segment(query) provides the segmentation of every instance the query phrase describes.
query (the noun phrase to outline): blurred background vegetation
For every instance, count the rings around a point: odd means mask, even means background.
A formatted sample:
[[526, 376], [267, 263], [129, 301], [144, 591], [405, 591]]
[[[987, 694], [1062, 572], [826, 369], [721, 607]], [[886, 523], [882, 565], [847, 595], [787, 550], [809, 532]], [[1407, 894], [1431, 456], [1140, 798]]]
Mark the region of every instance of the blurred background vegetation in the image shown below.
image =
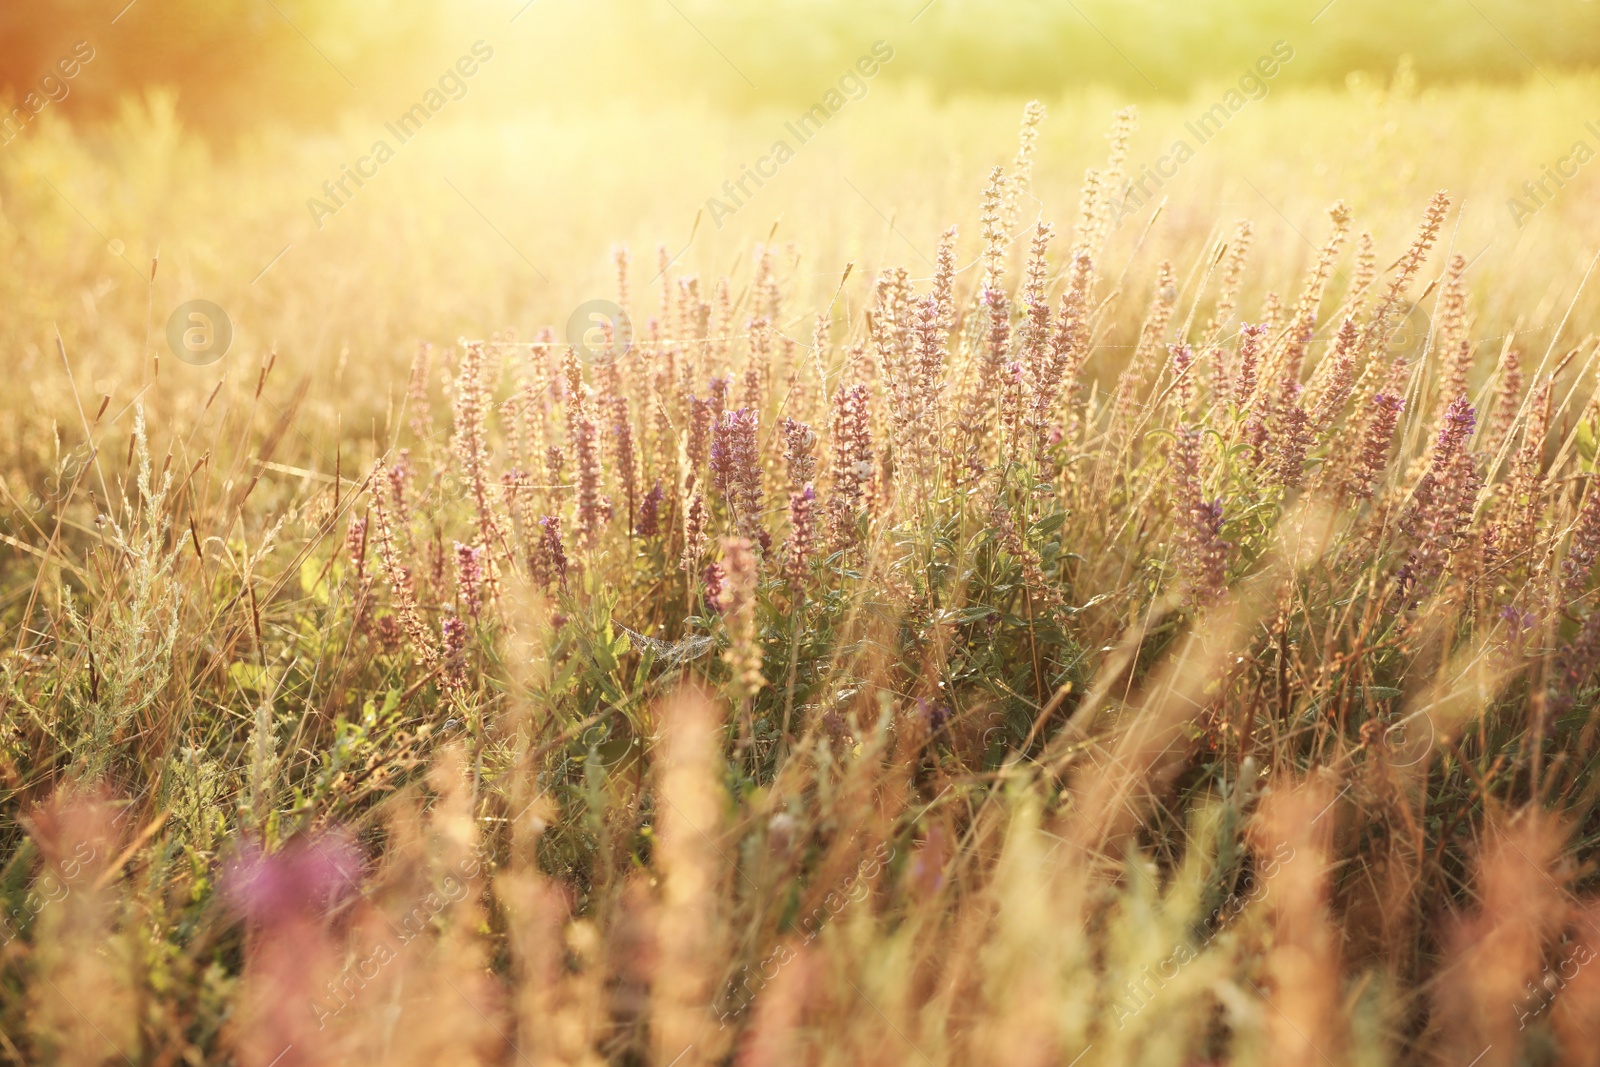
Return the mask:
[[699, 97], [729, 108], [810, 101], [877, 38], [898, 49], [885, 81], [923, 83], [937, 96], [978, 92], [1048, 96], [1095, 85], [1140, 98], [1180, 95], [1209, 80], [1230, 81], [1277, 39], [1289, 42], [1297, 53], [1278, 84], [1340, 84], [1352, 71], [1387, 72], [1409, 54], [1422, 81], [1518, 81], [1592, 67], [1600, 56], [1600, 5], [1586, 0], [1406, 0], [1224, 0], [888, 0], [868, 5], [851, 0], [669, 0], [188, 0], [49, 0], [0, 6], [0, 93], [20, 98], [80, 39], [91, 42], [97, 55], [62, 108], [80, 114], [110, 112], [127, 90], [175, 89], [181, 120], [221, 138], [266, 121], [328, 123], [350, 108], [392, 106], [476, 37], [521, 43], [511, 77], [520, 92], [499, 97], [509, 107], [530, 97], [569, 101], [599, 97]]

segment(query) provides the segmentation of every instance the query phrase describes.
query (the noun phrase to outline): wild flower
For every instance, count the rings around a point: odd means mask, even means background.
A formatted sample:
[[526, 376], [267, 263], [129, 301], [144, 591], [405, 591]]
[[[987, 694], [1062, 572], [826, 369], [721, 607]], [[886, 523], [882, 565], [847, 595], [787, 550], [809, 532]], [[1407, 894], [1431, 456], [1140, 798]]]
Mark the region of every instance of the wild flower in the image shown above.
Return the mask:
[[759, 246], [755, 261], [755, 270], [752, 284], [753, 306], [755, 314], [773, 320], [780, 315], [781, 294], [776, 280], [773, 250], [772, 246], [763, 244]]
[[790, 532], [784, 547], [783, 560], [783, 573], [793, 593], [802, 592], [808, 579], [813, 555], [816, 535], [814, 511], [815, 495], [813, 487], [808, 483], [801, 490], [791, 493], [789, 505]]
[[612, 417], [610, 438], [612, 445], [612, 463], [618, 477], [622, 498], [627, 503], [628, 515], [631, 524], [636, 501], [638, 476], [638, 470], [632, 425], [627, 397], [617, 396], [612, 401]]
[[357, 889], [363, 859], [352, 841], [341, 832], [292, 841], [280, 851], [268, 855], [257, 842], [247, 840], [223, 868], [222, 877], [225, 900], [256, 923], [272, 928], [290, 923], [295, 919], [316, 916], [335, 906]]
[[1259, 422], [1264, 421], [1252, 405], [1258, 389], [1258, 376], [1268, 330], [1264, 324], [1258, 325], [1240, 324], [1240, 347], [1237, 374], [1231, 393], [1235, 403], [1242, 409], [1249, 409]]
[[728, 409], [729, 379], [725, 376], [713, 376], [708, 383], [709, 397], [709, 425], [713, 428], [720, 424], [724, 414]]
[[982, 240], [980, 291], [987, 300], [989, 294], [998, 292], [1005, 269], [1004, 254], [1008, 240], [1002, 217], [1006, 183], [1002, 167], [996, 165], [991, 170], [983, 196], [980, 214], [980, 236]]
[[380, 459], [374, 469], [373, 515], [377, 532], [378, 555], [391, 591], [395, 613], [403, 629], [418, 655], [427, 663], [432, 663], [439, 655], [430, 632], [420, 616], [411, 572], [402, 562], [396, 542], [383, 487], [387, 481], [387, 470]]
[[1284, 328], [1285, 311], [1281, 296], [1276, 290], [1266, 292], [1262, 300], [1262, 305], [1258, 318], [1260, 322], [1267, 330], [1270, 337], [1277, 334]]
[[714, 610], [720, 613], [723, 609], [723, 598], [726, 579], [726, 572], [721, 562], [713, 559], [707, 562], [702, 572], [703, 592], [707, 604]]
[[1356, 264], [1352, 279], [1352, 292], [1359, 297], [1364, 297], [1369, 291], [1377, 275], [1377, 265], [1373, 236], [1370, 232], [1362, 231], [1357, 238]]
[[1092, 256], [1098, 253], [1103, 242], [1103, 228], [1115, 207], [1109, 202], [1123, 194], [1121, 189], [1110, 190], [1110, 196], [1099, 172], [1095, 167], [1086, 170], [1079, 201], [1079, 219], [1074, 229], [1073, 255], [1085, 255]]
[[635, 533], [642, 538], [651, 539], [659, 534], [660, 510], [664, 495], [661, 483], [658, 479], [644, 498], [639, 509], [638, 519], [635, 528]]
[[1459, 346], [1468, 339], [1467, 297], [1465, 273], [1469, 263], [1464, 254], [1456, 253], [1450, 257], [1433, 317], [1436, 322], [1434, 329], [1437, 339], [1436, 349], [1444, 354], [1445, 361], [1441, 377], [1440, 394], [1447, 402], [1466, 389], [1471, 355], [1470, 344], [1464, 353]]
[[1037, 419], [1033, 414], [1040, 406], [1040, 396], [1055, 393], [1061, 372], [1052, 344], [1051, 311], [1047, 290], [1048, 278], [1047, 248], [1054, 231], [1048, 223], [1041, 221], [1036, 224], [1028, 256], [1022, 302], [1022, 318], [1017, 341], [1017, 361], [1022, 371], [1020, 377], [1025, 383], [1025, 409], [1010, 418], [1028, 430], [1027, 450], [1031, 453], [1039, 433]]
[[[831, 318], [827, 312], [819, 312], [814, 317], [810, 348], [811, 366], [815, 369], [818, 389], [824, 385], [826, 376], [824, 368], [829, 359], [831, 348]], [[797, 377], [800, 370], [796, 367]]]
[[410, 460], [410, 449], [399, 449], [393, 463], [388, 467], [386, 473], [390, 495], [390, 503], [394, 520], [402, 530], [408, 529], [411, 523], [410, 503], [412, 495], [413, 470]]
[[509, 446], [510, 459], [513, 466], [526, 468], [530, 460], [529, 443], [537, 435], [542, 435], [542, 414], [539, 410], [538, 390], [532, 380], [526, 380], [514, 389], [511, 394], [499, 407], [500, 423], [505, 428]]
[[1050, 313], [1047, 290], [1049, 282], [1048, 245], [1054, 234], [1052, 225], [1042, 220], [1035, 225], [1028, 252], [1021, 302], [1023, 307], [1023, 324], [1019, 347], [1025, 361], [1036, 363], [1043, 358], [1043, 353], [1048, 340]]
[[549, 481], [551, 485], [561, 485], [565, 475], [565, 452], [559, 445], [552, 445], [547, 448], [545, 455], [545, 476]]
[[468, 636], [466, 624], [453, 613], [445, 616], [441, 623], [441, 635], [443, 647], [443, 656], [446, 664], [441, 679], [447, 689], [461, 689], [467, 685], [468, 678], [464, 659]]
[[1339, 254], [1347, 238], [1352, 214], [1344, 201], [1337, 201], [1327, 209], [1332, 231], [1318, 251], [1318, 256], [1305, 284], [1296, 306], [1295, 321], [1307, 328], [1314, 324], [1327, 284], [1335, 271]]
[[510, 522], [508, 544], [525, 544], [536, 513], [533, 484], [533, 479], [515, 465], [501, 473], [500, 481], [501, 495], [504, 502], [504, 511]]
[[432, 433], [431, 411], [428, 393], [428, 380], [431, 370], [432, 346], [425, 343], [420, 345], [413, 361], [407, 389], [407, 405], [409, 412], [409, 426], [416, 440], [426, 440]]
[[566, 356], [568, 435], [576, 467], [577, 487], [577, 502], [575, 530], [579, 546], [586, 551], [593, 551], [598, 545], [604, 526], [610, 517], [611, 507], [609, 500], [602, 495], [603, 469], [600, 453], [599, 429], [593, 413], [590, 390], [581, 380], [581, 373], [575, 353], [569, 350]]
[[1600, 556], [1600, 493], [1591, 481], [1586, 485], [1582, 503], [1573, 525], [1562, 564], [1562, 592], [1570, 599], [1576, 598], [1586, 590], [1592, 574], [1595, 560]]
[[828, 502], [827, 519], [832, 544], [841, 546], [855, 543], [857, 523], [873, 473], [869, 402], [869, 390], [860, 383], [840, 389], [834, 396], [830, 444], [830, 494]]
[[818, 440], [817, 436], [807, 424], [786, 415], [781, 422], [780, 428], [784, 443], [783, 457], [789, 482], [792, 488], [797, 490], [811, 482], [815, 476], [816, 464], [815, 450]]
[[1079, 225], [1077, 252], [1095, 256], [1105, 244], [1124, 210], [1130, 186], [1125, 174], [1125, 166], [1132, 135], [1137, 129], [1137, 109], [1128, 107], [1117, 112], [1107, 136], [1109, 148], [1106, 164], [1103, 169], [1090, 168], [1086, 173], [1080, 199], [1082, 220]]
[[[1025, 439], [1024, 431], [1026, 411], [1025, 384], [1025, 368], [1020, 361], [1009, 361], [1003, 366], [996, 396], [999, 407], [999, 425], [1004, 448], [1001, 458], [1008, 463], [1024, 463], [1029, 457], [1031, 442]], [[884, 485], [888, 484], [889, 467], [886, 463]], [[974, 472], [981, 471], [981, 465], [975, 461], [972, 466]]]
[[1043, 360], [1035, 370], [1030, 385], [1030, 410], [1028, 423], [1033, 433], [1036, 454], [1049, 444], [1053, 415], [1063, 401], [1068, 408], [1067, 422], [1070, 430], [1075, 427], [1079, 414], [1077, 403], [1081, 370], [1088, 355], [1091, 336], [1088, 305], [1094, 280], [1093, 262], [1086, 255], [1073, 258], [1068, 288], [1061, 296], [1055, 331]]
[[1600, 668], [1600, 610], [1591, 610], [1572, 639], [1561, 647], [1556, 656], [1546, 711], [1551, 717], [1559, 718], [1567, 714], [1577, 702], [1578, 696]]
[[1274, 452], [1274, 481], [1288, 491], [1299, 488], [1303, 480], [1305, 459], [1312, 440], [1311, 422], [1303, 406], [1297, 403], [1290, 406], [1280, 416], [1279, 430], [1273, 440]]
[[1227, 243], [1222, 273], [1219, 280], [1218, 295], [1211, 315], [1203, 332], [1209, 343], [1215, 344], [1227, 326], [1236, 310], [1245, 267], [1253, 240], [1253, 226], [1249, 220], [1241, 219], [1236, 222], [1233, 237]]
[[711, 435], [714, 423], [711, 401], [691, 396], [688, 403], [689, 421], [685, 450], [691, 481], [705, 465], [709, 455]]
[[733, 675], [732, 696], [737, 704], [752, 697], [766, 683], [762, 673], [763, 652], [757, 628], [757, 585], [759, 574], [758, 564], [752, 543], [743, 537], [722, 538], [721, 577], [712, 596], [728, 630], [729, 644], [723, 656]]
[[660, 280], [660, 293], [659, 312], [660, 322], [670, 330], [673, 304], [672, 302], [673, 290], [677, 280], [670, 273], [673, 263], [672, 254], [665, 244], [659, 244], [657, 251], [657, 275]]
[[725, 413], [716, 428], [711, 447], [710, 465], [713, 485], [722, 496], [734, 518], [735, 528], [744, 536], [754, 539], [759, 538], [761, 509], [763, 494], [757, 434], [757, 414], [748, 408]]
[[548, 590], [552, 585], [565, 584], [568, 571], [568, 560], [561, 534], [561, 519], [556, 516], [543, 516], [538, 521], [538, 531], [529, 562], [530, 577], [534, 583]]
[[875, 291], [875, 308], [869, 320], [869, 333], [888, 402], [889, 437], [904, 464], [911, 465], [916, 433], [914, 403], [917, 390], [917, 373], [913, 354], [915, 334], [909, 280], [903, 268], [881, 273]]
[[1509, 438], [1514, 426], [1522, 394], [1523, 378], [1521, 367], [1521, 353], [1509, 340], [1502, 352], [1497, 370], [1497, 385], [1489, 433], [1484, 442], [1485, 451], [1492, 455], [1498, 455]]
[[479, 540], [487, 546], [499, 539], [489, 491], [491, 480], [488, 468], [487, 439], [487, 421], [490, 404], [487, 381], [494, 363], [486, 354], [486, 346], [479, 341], [466, 344], [456, 384], [454, 400], [455, 434], [453, 444], [457, 460], [470, 488], [477, 513]]
[[1328, 434], [1348, 403], [1356, 382], [1355, 367], [1356, 348], [1359, 343], [1359, 331], [1353, 316], [1348, 316], [1342, 323], [1332, 352], [1325, 360], [1327, 371], [1318, 383], [1319, 387], [1310, 421], [1313, 431], [1320, 435]]
[[482, 545], [465, 545], [458, 541], [454, 545], [457, 566], [456, 577], [458, 596], [469, 617], [477, 621], [481, 615], [484, 580], [484, 563], [485, 551]]
[[1202, 438], [1199, 430], [1186, 426], [1180, 429], [1173, 443], [1169, 466], [1170, 496], [1177, 527], [1177, 561], [1190, 602], [1203, 605], [1221, 596], [1226, 589], [1226, 572], [1230, 545], [1220, 537], [1224, 520], [1222, 501], [1204, 498], [1201, 466]]
[[1275, 422], [1282, 422], [1290, 408], [1296, 404], [1302, 389], [1301, 372], [1312, 337], [1323, 295], [1348, 230], [1350, 212], [1342, 202], [1337, 202], [1328, 210], [1333, 230], [1322, 247], [1305, 284], [1281, 341], [1270, 350], [1264, 376], [1268, 379], [1266, 416]]
[[365, 580], [366, 554], [369, 522], [366, 515], [358, 516], [352, 515], [348, 525], [345, 543], [345, 550], [355, 574], [358, 584]]
[[1401, 528], [1417, 542], [1400, 574], [1402, 588], [1413, 591], [1427, 586], [1444, 569], [1445, 561], [1470, 523], [1481, 481], [1468, 447], [1477, 417], [1465, 395], [1460, 395], [1450, 404], [1430, 458], [1430, 466], [1413, 493], [1411, 509], [1402, 519]]
[[712, 301], [714, 306], [711, 312], [714, 316], [710, 354], [717, 363], [721, 363], [726, 358], [733, 331], [734, 316], [732, 288], [727, 278], [721, 278], [715, 284]]
[[377, 633], [380, 644], [385, 653], [392, 655], [399, 651], [405, 638], [405, 632], [394, 614], [384, 614], [377, 619]]
[[626, 312], [631, 304], [630, 296], [629, 273], [631, 262], [629, 251], [626, 246], [618, 246], [613, 253], [613, 260], [616, 272], [617, 282], [617, 297], [618, 305]]
[[1165, 339], [1177, 297], [1177, 278], [1170, 262], [1163, 261], [1158, 268], [1154, 297], [1139, 335], [1138, 342], [1126, 367], [1118, 377], [1113, 401], [1112, 424], [1120, 435], [1131, 430], [1135, 407], [1145, 387], [1153, 364], [1157, 363], [1165, 345]]
[[452, 558], [444, 547], [442, 531], [436, 527], [432, 537], [427, 543], [428, 580], [427, 589], [429, 596], [436, 599], [444, 596], [446, 587], [445, 579], [452, 566]]
[[684, 549], [681, 559], [682, 568], [691, 572], [697, 569], [699, 560], [706, 548], [708, 515], [703, 493], [697, 489], [692, 494], [684, 516]]
[[1436, 240], [1450, 205], [1450, 197], [1441, 190], [1431, 198], [1418, 229], [1409, 247], [1399, 260], [1391, 281], [1368, 321], [1362, 339], [1361, 351], [1371, 354], [1387, 349], [1392, 319], [1413, 279]]
[[1382, 392], [1373, 395], [1368, 416], [1358, 450], [1349, 466], [1344, 488], [1353, 498], [1360, 500], [1370, 499], [1388, 465], [1394, 434], [1404, 403], [1401, 397]]
[[938, 332], [942, 335], [947, 334], [956, 322], [956, 309], [954, 293], [954, 286], [957, 228], [952, 226], [941, 235], [936, 254], [934, 276], [930, 298], [934, 303], [937, 313], [935, 321]]
[[642, 429], [641, 464], [646, 477], [657, 476], [675, 469], [677, 461], [678, 437], [674, 424], [681, 421], [686, 410], [678, 391], [679, 369], [679, 348], [674, 345], [656, 346], [645, 373], [646, 395], [642, 402], [647, 415]]
[[1196, 391], [1194, 374], [1195, 358], [1191, 346], [1184, 344], [1175, 344], [1170, 346], [1172, 377], [1172, 402], [1180, 420], [1187, 418], [1192, 410]]
[[930, 477], [941, 453], [939, 438], [947, 347], [941, 307], [937, 296], [930, 296], [917, 305], [914, 333], [914, 348], [907, 374], [905, 394], [896, 401], [902, 408], [902, 462], [924, 482]]
[[1025, 105], [1019, 133], [1018, 150], [1013, 160], [1011, 178], [1006, 184], [1002, 218], [1004, 229], [1008, 231], [1015, 229], [1031, 184], [1034, 155], [1038, 137], [1038, 129], [1046, 115], [1046, 107], [1035, 99]]
[[749, 324], [747, 331], [750, 351], [744, 374], [742, 405], [753, 412], [763, 411], [765, 401], [765, 372], [772, 359], [772, 326], [769, 320], [763, 316], [756, 316]]
[[1543, 459], [1547, 435], [1553, 380], [1547, 377], [1535, 389], [1528, 402], [1528, 417], [1523, 429], [1522, 444], [1513, 457], [1503, 495], [1496, 505], [1494, 521], [1501, 555], [1519, 569], [1532, 570], [1537, 564], [1533, 558], [1546, 478]]
[[966, 466], [975, 471], [982, 468], [982, 449], [993, 434], [993, 421], [997, 413], [1004, 418], [1014, 417], [1014, 408], [1010, 417], [1002, 400], [1006, 369], [1012, 362], [1009, 357], [1010, 333], [1010, 302], [1004, 291], [998, 288], [986, 288], [981, 291], [980, 300], [988, 322], [987, 335], [957, 421], [954, 427], [956, 441], [965, 446], [961, 456]]

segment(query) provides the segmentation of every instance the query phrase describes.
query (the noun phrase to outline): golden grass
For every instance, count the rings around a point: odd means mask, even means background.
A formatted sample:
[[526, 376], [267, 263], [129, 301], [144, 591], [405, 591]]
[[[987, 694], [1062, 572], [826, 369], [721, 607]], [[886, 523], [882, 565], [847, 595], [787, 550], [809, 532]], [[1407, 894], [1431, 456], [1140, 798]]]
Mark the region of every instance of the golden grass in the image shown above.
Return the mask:
[[[1106, 160], [1106, 98], [1051, 103], [1031, 160], [1012, 133], [1020, 101], [951, 101], [875, 86], [720, 229], [695, 213], [787, 117], [781, 112], [540, 113], [503, 128], [473, 118], [430, 130], [317, 231], [303, 203], [368, 131], [308, 142], [270, 134], [221, 156], [181, 133], [158, 98], [92, 130], [42, 124], [0, 160], [10, 392], [0, 411], [6, 501], [1, 751], [7, 848], [0, 1051], [10, 1062], [826, 1064], [1592, 1062], [1596, 703], [1600, 618], [1591, 605], [1600, 534], [1593, 258], [1600, 242], [1587, 171], [1519, 229], [1504, 200], [1580, 136], [1595, 83], [1420, 92], [1390, 85], [1276, 94], [1251, 105], [1120, 228], [1120, 192], [1216, 94], [1144, 108], [1122, 159]], [[222, 304], [237, 329], [231, 354], [207, 368], [177, 361], [161, 335], [167, 310], [192, 296]], [[567, 315], [601, 297], [631, 314], [633, 349], [591, 366], [568, 350]]]

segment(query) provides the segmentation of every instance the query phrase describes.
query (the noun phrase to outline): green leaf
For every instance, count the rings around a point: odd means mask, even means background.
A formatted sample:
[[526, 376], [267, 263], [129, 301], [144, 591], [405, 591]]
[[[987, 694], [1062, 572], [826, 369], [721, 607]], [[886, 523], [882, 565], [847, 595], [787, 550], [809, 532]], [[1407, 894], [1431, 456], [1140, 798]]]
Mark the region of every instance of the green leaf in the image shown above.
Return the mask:
[[228, 672], [233, 681], [239, 688], [249, 690], [260, 690], [265, 677], [265, 669], [260, 665], [242, 661], [235, 661], [229, 665]]
[[1594, 472], [1597, 452], [1600, 448], [1600, 427], [1596, 426], [1595, 418], [1586, 418], [1580, 421], [1576, 429], [1576, 441], [1577, 449], [1582, 461], [1583, 469], [1587, 472]]
[[1030, 532], [1032, 537], [1044, 537], [1061, 529], [1067, 518], [1066, 512], [1056, 512], [1043, 518], [1034, 523]]
[[314, 555], [308, 554], [301, 564], [299, 572], [299, 579], [302, 591], [320, 605], [327, 605], [329, 601], [329, 576], [323, 576], [323, 566]]

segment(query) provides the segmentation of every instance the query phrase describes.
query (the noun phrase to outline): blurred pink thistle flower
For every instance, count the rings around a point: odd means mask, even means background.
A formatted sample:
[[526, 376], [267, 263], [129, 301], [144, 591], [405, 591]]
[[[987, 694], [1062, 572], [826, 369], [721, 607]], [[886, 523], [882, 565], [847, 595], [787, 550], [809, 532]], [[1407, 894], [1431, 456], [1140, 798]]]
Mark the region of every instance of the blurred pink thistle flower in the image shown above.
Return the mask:
[[359, 882], [363, 857], [346, 833], [337, 832], [318, 837], [297, 837], [275, 853], [265, 853], [258, 842], [248, 839], [224, 869], [221, 882], [224, 898], [251, 921], [273, 927], [296, 919], [309, 920], [333, 907], [354, 892]]

